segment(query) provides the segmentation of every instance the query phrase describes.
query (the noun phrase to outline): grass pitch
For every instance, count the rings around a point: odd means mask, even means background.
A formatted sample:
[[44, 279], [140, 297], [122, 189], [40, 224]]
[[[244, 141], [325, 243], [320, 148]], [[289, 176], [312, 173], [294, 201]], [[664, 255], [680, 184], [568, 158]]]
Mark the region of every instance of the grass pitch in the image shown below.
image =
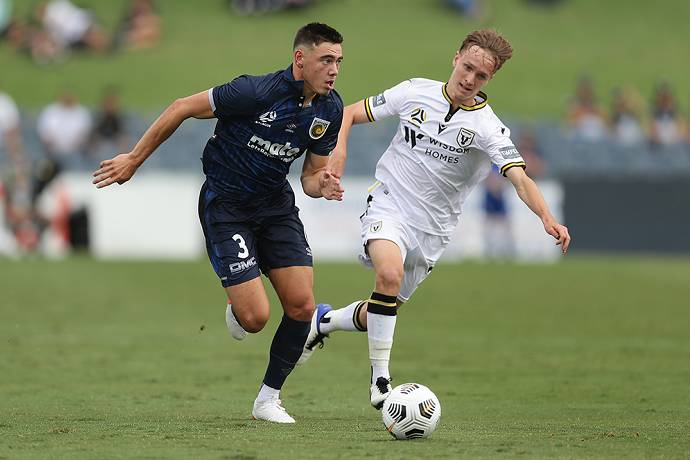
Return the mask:
[[[434, 389], [444, 410], [439, 428], [430, 440], [394, 442], [382, 427], [379, 413], [368, 407], [368, 361], [365, 335], [354, 333], [335, 334], [308, 364], [294, 372], [283, 390], [283, 402], [298, 422], [295, 426], [278, 426], [250, 420], [251, 405], [267, 362], [267, 350], [281, 313], [273, 297], [273, 317], [266, 330], [238, 344], [224, 330], [224, 296], [206, 263], [104, 263], [78, 258], [59, 263], [44, 261], [0, 262], [0, 458], [214, 458], [218, 459], [323, 458], [686, 458], [690, 449], [690, 309], [690, 264], [687, 260], [570, 258], [558, 265], [441, 264], [400, 313], [392, 361], [395, 384], [415, 380]], [[315, 270], [317, 299], [340, 305], [370, 293], [372, 273], [356, 265], [320, 264]]]

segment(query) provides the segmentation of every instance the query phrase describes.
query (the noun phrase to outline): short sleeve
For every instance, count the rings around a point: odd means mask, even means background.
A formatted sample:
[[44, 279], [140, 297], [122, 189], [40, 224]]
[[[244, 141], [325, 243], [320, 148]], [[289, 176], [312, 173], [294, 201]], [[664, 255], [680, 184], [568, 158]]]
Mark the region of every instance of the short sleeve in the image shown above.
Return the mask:
[[487, 136], [484, 149], [498, 169], [501, 174], [505, 176], [508, 169], [515, 167], [527, 168], [525, 162], [510, 138], [510, 130], [506, 127], [499, 123], [495, 123], [490, 129]]
[[412, 83], [409, 79], [377, 95], [368, 97], [364, 101], [366, 113], [369, 120], [371, 122], [399, 114], [402, 109], [406, 97], [410, 90]]
[[324, 135], [310, 146], [309, 151], [317, 155], [326, 156], [330, 155], [337, 143], [343, 115], [342, 110], [337, 112], [337, 116], [330, 122]]
[[241, 115], [248, 115], [254, 113], [258, 105], [256, 91], [256, 87], [249, 76], [244, 75], [234, 79], [231, 82], [211, 88], [208, 93], [209, 97], [209, 102], [215, 116], [219, 118]]

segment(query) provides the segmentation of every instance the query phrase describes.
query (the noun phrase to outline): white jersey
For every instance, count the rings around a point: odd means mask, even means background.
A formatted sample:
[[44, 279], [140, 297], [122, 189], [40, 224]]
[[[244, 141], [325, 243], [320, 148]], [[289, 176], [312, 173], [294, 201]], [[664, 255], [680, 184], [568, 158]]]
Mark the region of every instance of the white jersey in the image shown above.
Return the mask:
[[400, 119], [398, 130], [376, 167], [376, 179], [387, 187], [397, 204], [406, 223], [427, 233], [438, 235], [450, 235], [456, 227], [464, 201], [474, 187], [489, 174], [492, 161], [503, 174], [512, 167], [525, 167], [525, 163], [510, 139], [510, 131], [501, 122], [487, 103], [486, 95], [480, 91], [477, 97], [477, 104], [471, 107], [462, 106], [455, 113], [451, 112], [450, 100], [444, 83], [428, 79], [416, 78], [401, 83], [376, 96], [365, 99], [365, 109], [370, 122], [395, 115]]

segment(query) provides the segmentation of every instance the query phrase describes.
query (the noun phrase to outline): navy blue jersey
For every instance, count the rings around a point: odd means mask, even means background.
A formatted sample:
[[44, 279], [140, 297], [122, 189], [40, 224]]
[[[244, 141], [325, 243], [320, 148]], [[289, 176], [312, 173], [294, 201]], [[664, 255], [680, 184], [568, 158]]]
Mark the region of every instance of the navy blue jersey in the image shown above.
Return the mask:
[[229, 82], [209, 90], [209, 99], [214, 114], [218, 119], [214, 134], [205, 147], [202, 160], [209, 188], [222, 199], [251, 208], [266, 206], [270, 208], [285, 208], [294, 203], [294, 196], [286, 179], [291, 163], [307, 151], [327, 157], [335, 146], [342, 120], [343, 106], [340, 96], [333, 90], [326, 96], [316, 96], [310, 106], [304, 106], [304, 82], [294, 80], [291, 66], [285, 70], [261, 76], [242, 75]]

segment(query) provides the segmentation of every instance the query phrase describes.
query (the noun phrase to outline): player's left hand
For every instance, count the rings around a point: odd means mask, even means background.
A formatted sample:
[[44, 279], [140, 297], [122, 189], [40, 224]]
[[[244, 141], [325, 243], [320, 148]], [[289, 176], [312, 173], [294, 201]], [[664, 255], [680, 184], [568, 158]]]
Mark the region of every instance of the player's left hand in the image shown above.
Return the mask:
[[320, 190], [323, 197], [328, 200], [334, 200], [341, 201], [344, 193], [344, 189], [341, 184], [339, 178], [334, 175], [329, 169], [323, 171], [319, 179]]
[[557, 240], [556, 245], [561, 245], [562, 254], [566, 254], [571, 240], [567, 227], [561, 224], [554, 220], [548, 220], [544, 222], [544, 228], [547, 233], [552, 236]]

